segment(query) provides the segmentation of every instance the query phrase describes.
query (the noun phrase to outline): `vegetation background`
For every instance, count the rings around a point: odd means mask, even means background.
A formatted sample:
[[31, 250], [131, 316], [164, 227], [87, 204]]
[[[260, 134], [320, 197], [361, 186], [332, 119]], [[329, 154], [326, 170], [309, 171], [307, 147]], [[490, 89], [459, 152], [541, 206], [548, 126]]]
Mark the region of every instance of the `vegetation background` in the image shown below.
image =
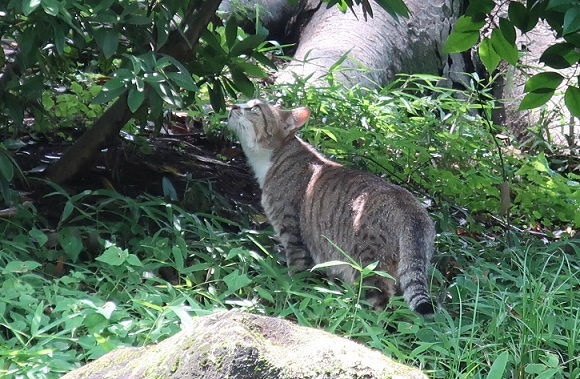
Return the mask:
[[[0, 217], [0, 377], [55, 378], [119, 346], [139, 346], [160, 341], [189, 323], [190, 318], [220, 309], [239, 309], [289, 319], [360, 341], [437, 378], [580, 378], [580, 246], [576, 233], [580, 220], [578, 145], [556, 146], [540, 125], [530, 128], [527, 140], [517, 140], [501, 126], [492, 124], [490, 115], [497, 102], [489, 88], [495, 76], [472, 74], [469, 88], [458, 90], [437, 87], [439, 78], [425, 75], [404, 76], [381, 90], [341, 87], [329, 74], [327, 87], [309, 86], [303, 83], [272, 86], [267, 81], [283, 51], [258, 24], [250, 34], [238, 27], [242, 20], [215, 17], [219, 1], [139, 1], [15, 0], [0, 4], [1, 62], [4, 67], [0, 81], [0, 199], [3, 203]], [[290, 278], [252, 192], [257, 191], [224, 124], [226, 102], [241, 97], [261, 97], [290, 106], [309, 105], [314, 116], [302, 136], [336, 160], [377, 173], [410, 189], [427, 204], [439, 230], [431, 286], [442, 306], [434, 320], [426, 321], [409, 312], [401, 300], [394, 298], [391, 311], [379, 313], [368, 309], [359, 282], [351, 287], [308, 272]], [[491, 48], [483, 62], [492, 74], [499, 59], [515, 64], [510, 30], [531, 28], [543, 18], [565, 39], [549, 52], [554, 65], [578, 67], [580, 12], [576, 1], [509, 2], [515, 10], [498, 25], [489, 25], [492, 1], [474, 1], [454, 31], [468, 35], [469, 44], [453, 45], [466, 39], [451, 38], [445, 47], [452, 52], [477, 45], [480, 53]], [[550, 74], [530, 79], [528, 106], [542, 106], [542, 100], [561, 90], [573, 118], [578, 116], [577, 79]], [[114, 163], [121, 157], [143, 161], [136, 171], [146, 171], [140, 182]], [[225, 173], [230, 187], [247, 189], [248, 196], [215, 189]], [[405, 14], [400, 1], [379, 2], [395, 13]], [[71, 147], [47, 169], [42, 163], [64, 147]], [[176, 164], [190, 155], [192, 149], [198, 153], [190, 166]], [[151, 174], [151, 162], [170, 156], [179, 158], [154, 165], [158, 172]], [[479, 38], [480, 29], [496, 27], [487, 40]], [[358, 267], [361, 278], [374, 274], [372, 267]], [[96, 160], [97, 173], [86, 169]], [[193, 175], [205, 169], [207, 177]]]

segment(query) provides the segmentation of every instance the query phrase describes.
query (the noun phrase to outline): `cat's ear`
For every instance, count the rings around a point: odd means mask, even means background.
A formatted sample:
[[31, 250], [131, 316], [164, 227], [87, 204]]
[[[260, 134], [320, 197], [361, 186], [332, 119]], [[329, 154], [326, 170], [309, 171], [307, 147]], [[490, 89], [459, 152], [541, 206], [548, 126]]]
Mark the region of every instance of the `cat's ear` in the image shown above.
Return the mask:
[[306, 123], [310, 116], [310, 109], [306, 107], [300, 107], [292, 110], [292, 118], [294, 122], [293, 129], [297, 130], [299, 129]]

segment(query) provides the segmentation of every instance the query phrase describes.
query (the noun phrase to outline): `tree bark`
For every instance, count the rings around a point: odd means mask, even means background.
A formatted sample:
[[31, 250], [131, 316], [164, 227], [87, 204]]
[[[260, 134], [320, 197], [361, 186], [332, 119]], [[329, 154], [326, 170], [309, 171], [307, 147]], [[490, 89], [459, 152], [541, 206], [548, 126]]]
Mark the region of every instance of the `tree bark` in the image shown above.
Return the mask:
[[[47, 174], [48, 178], [57, 183], [63, 183], [80, 174], [82, 170], [93, 162], [101, 149], [107, 146], [119, 133], [122, 128], [133, 116], [127, 104], [127, 96], [125, 95], [116, 100], [94, 123], [62, 156], [56, 163], [49, 167]], [[184, 32], [185, 38], [177, 29], [172, 32], [166, 44], [160, 49], [159, 53], [169, 55], [180, 61], [186, 61], [193, 58], [193, 49], [198, 42], [201, 35], [219, 7], [221, 0], [212, 0], [204, 1], [201, 6], [197, 7], [198, 2], [192, 0], [187, 17], [184, 20], [181, 27]]]

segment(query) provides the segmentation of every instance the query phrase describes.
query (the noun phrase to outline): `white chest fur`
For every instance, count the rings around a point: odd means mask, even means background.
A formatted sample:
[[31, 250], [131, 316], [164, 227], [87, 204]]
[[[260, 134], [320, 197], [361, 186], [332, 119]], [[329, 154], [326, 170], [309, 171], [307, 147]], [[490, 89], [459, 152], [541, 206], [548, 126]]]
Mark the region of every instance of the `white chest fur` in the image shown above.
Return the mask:
[[268, 171], [272, 165], [271, 160], [272, 151], [265, 149], [259, 149], [245, 148], [244, 146], [244, 152], [247, 158], [248, 163], [253, 170], [256, 178], [261, 188], [263, 188], [266, 175]]

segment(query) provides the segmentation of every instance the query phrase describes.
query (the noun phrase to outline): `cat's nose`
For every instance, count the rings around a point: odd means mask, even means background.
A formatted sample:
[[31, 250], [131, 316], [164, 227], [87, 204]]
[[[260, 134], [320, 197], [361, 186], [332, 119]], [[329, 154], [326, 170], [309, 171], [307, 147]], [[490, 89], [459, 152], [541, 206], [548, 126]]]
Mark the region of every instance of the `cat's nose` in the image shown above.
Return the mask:
[[231, 110], [235, 110], [240, 109], [240, 106], [235, 104], [231, 104], [230, 107]]

